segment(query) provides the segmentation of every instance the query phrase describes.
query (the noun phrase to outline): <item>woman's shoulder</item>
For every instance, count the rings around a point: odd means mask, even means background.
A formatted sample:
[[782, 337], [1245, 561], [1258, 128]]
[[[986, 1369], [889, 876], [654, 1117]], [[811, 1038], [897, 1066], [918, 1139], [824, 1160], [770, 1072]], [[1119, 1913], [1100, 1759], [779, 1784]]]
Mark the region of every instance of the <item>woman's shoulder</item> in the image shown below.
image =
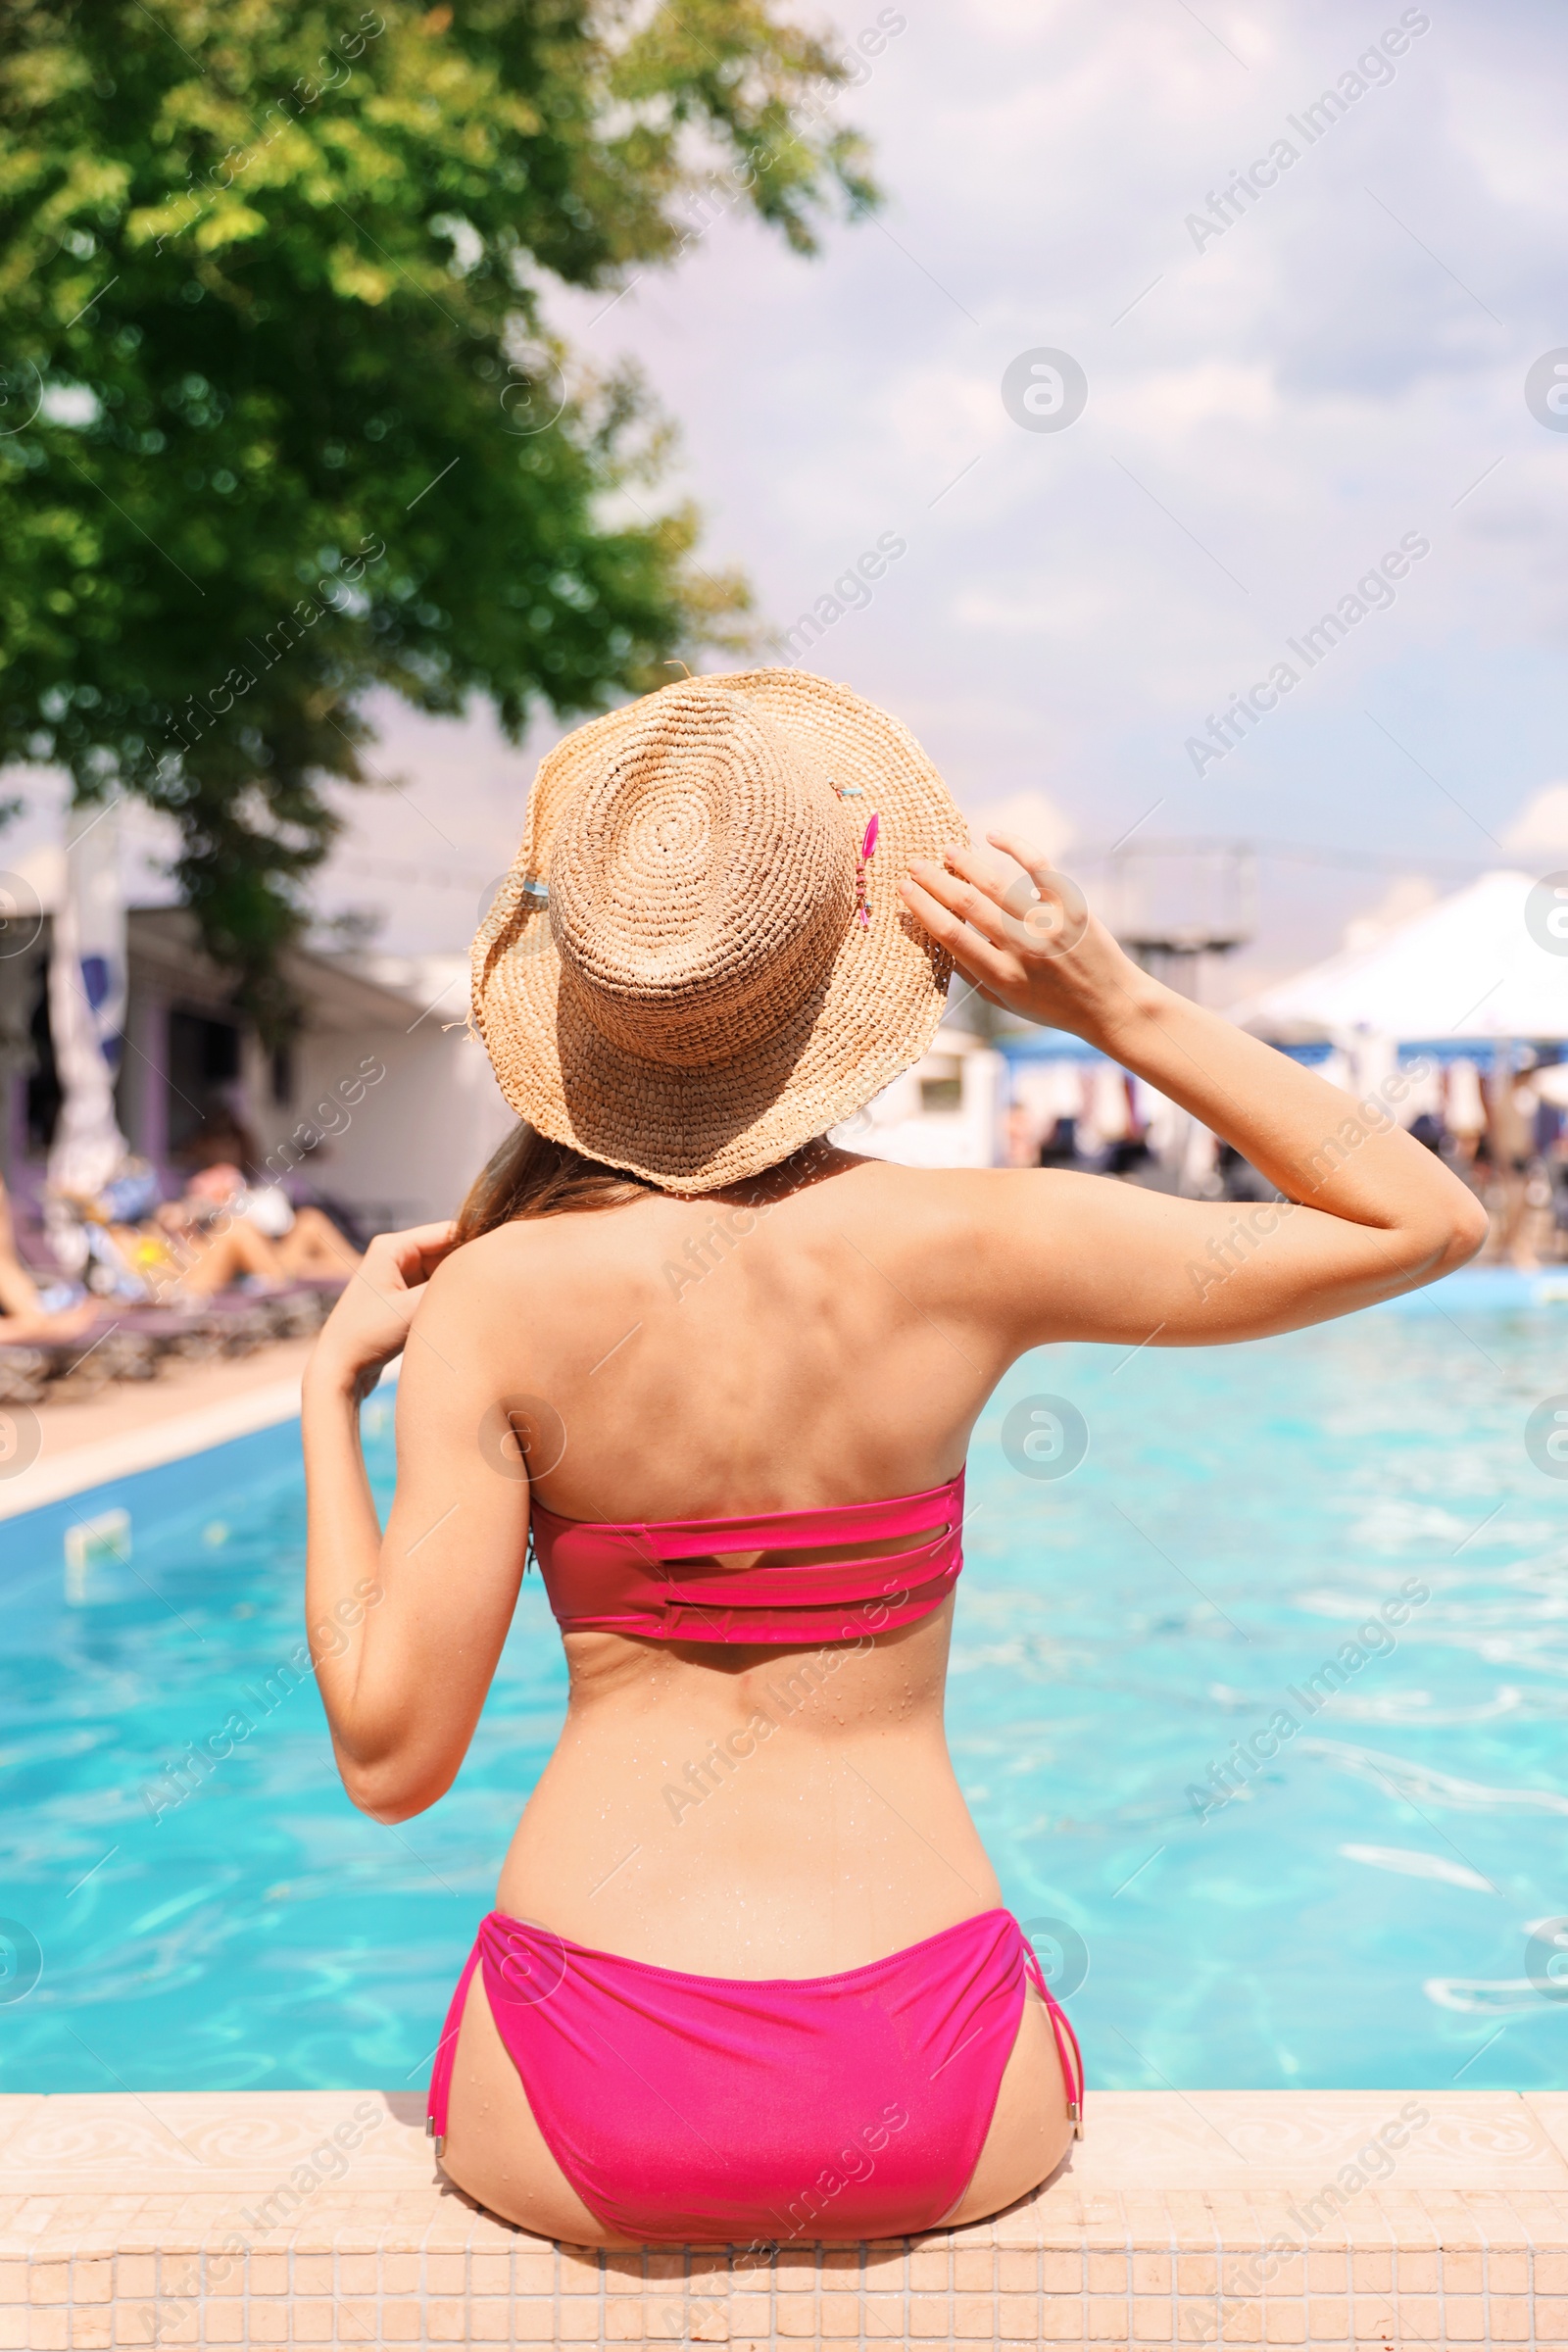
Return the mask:
[[427, 1285], [428, 1302], [440, 1312], [454, 1310], [466, 1313], [514, 1300], [519, 1286], [539, 1281], [570, 1251], [569, 1237], [550, 1230], [577, 1220], [564, 1218], [516, 1219], [463, 1242], [442, 1260]]

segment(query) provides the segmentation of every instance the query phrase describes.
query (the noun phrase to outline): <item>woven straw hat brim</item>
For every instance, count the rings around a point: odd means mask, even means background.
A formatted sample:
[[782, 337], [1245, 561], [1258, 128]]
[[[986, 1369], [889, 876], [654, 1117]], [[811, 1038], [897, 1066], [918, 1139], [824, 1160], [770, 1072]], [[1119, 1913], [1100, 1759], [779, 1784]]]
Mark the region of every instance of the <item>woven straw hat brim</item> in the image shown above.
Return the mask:
[[[922, 1056], [942, 1020], [952, 962], [906, 910], [896, 886], [912, 856], [940, 858], [945, 843], [968, 838], [963, 820], [931, 762], [906, 727], [843, 686], [782, 668], [701, 678], [670, 687], [576, 730], [548, 755], [536, 777], [519, 854], [472, 946], [473, 1015], [507, 1101], [540, 1133], [679, 1195], [699, 1195], [758, 1174], [858, 1109]], [[571, 970], [564, 968], [546, 905], [523, 886], [549, 874], [551, 846], [565, 814], [660, 703], [694, 694], [738, 696], [841, 790], [846, 825], [858, 841], [873, 810], [880, 820], [876, 850], [863, 868], [867, 925], [853, 919], [805, 1002], [774, 1033], [718, 1067], [673, 1067], [613, 1046], [595, 1026]]]

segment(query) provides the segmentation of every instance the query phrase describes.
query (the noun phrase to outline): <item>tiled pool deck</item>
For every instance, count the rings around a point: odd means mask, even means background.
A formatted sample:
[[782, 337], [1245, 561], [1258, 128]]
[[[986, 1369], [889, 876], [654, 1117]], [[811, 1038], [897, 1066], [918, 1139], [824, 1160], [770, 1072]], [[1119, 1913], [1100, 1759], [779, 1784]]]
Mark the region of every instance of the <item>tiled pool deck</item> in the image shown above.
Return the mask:
[[[764, 2347], [1095, 2345], [1337, 2346], [1568, 2347], [1568, 2093], [1092, 2093], [1089, 2135], [1052, 2184], [991, 2223], [892, 2244], [785, 2251], [768, 2260], [710, 2248], [609, 2255], [555, 2245], [488, 2219], [439, 2182], [415, 2095], [340, 2092], [0, 2098], [0, 2346], [241, 2345], [701, 2344]], [[1409, 2101], [1426, 2122], [1398, 2126]]]

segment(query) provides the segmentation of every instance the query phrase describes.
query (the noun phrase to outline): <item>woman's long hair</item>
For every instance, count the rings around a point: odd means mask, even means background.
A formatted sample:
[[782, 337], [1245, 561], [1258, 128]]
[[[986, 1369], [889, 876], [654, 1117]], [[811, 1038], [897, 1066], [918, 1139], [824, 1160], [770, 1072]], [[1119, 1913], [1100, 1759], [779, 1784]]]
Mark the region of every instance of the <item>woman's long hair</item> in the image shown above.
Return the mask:
[[458, 1216], [456, 1241], [460, 1245], [514, 1220], [624, 1205], [658, 1189], [631, 1173], [599, 1162], [539, 1133], [525, 1121], [520, 1121], [471, 1186]]

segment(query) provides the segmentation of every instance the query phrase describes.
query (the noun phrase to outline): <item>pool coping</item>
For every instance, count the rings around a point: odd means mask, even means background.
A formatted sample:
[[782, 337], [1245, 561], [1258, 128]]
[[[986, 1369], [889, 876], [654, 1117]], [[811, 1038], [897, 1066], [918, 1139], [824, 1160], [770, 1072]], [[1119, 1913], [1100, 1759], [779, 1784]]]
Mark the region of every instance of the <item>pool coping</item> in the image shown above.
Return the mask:
[[488, 2217], [441, 2180], [422, 2131], [422, 2097], [376, 2091], [21, 2095], [0, 2099], [0, 2347], [145, 2342], [362, 2344], [728, 2342], [740, 2352], [872, 2343], [1278, 2346], [1568, 2345], [1568, 2093], [1443, 2091], [1091, 2092], [1088, 2135], [1052, 2181], [1003, 2214], [967, 2228], [865, 2244], [665, 2248], [622, 2254], [555, 2244]]
[[[0, 1524], [77, 1495], [299, 1418], [303, 1365], [283, 1377], [261, 1380], [215, 1403], [193, 1406], [175, 1404], [169, 1413], [111, 1437], [98, 1436], [46, 1447], [26, 1469], [0, 1483]], [[91, 1407], [57, 1407], [49, 1435], [69, 1439], [72, 1432], [61, 1424], [64, 1414]], [[399, 1367], [395, 1363], [381, 1376], [380, 1392], [395, 1387]]]

